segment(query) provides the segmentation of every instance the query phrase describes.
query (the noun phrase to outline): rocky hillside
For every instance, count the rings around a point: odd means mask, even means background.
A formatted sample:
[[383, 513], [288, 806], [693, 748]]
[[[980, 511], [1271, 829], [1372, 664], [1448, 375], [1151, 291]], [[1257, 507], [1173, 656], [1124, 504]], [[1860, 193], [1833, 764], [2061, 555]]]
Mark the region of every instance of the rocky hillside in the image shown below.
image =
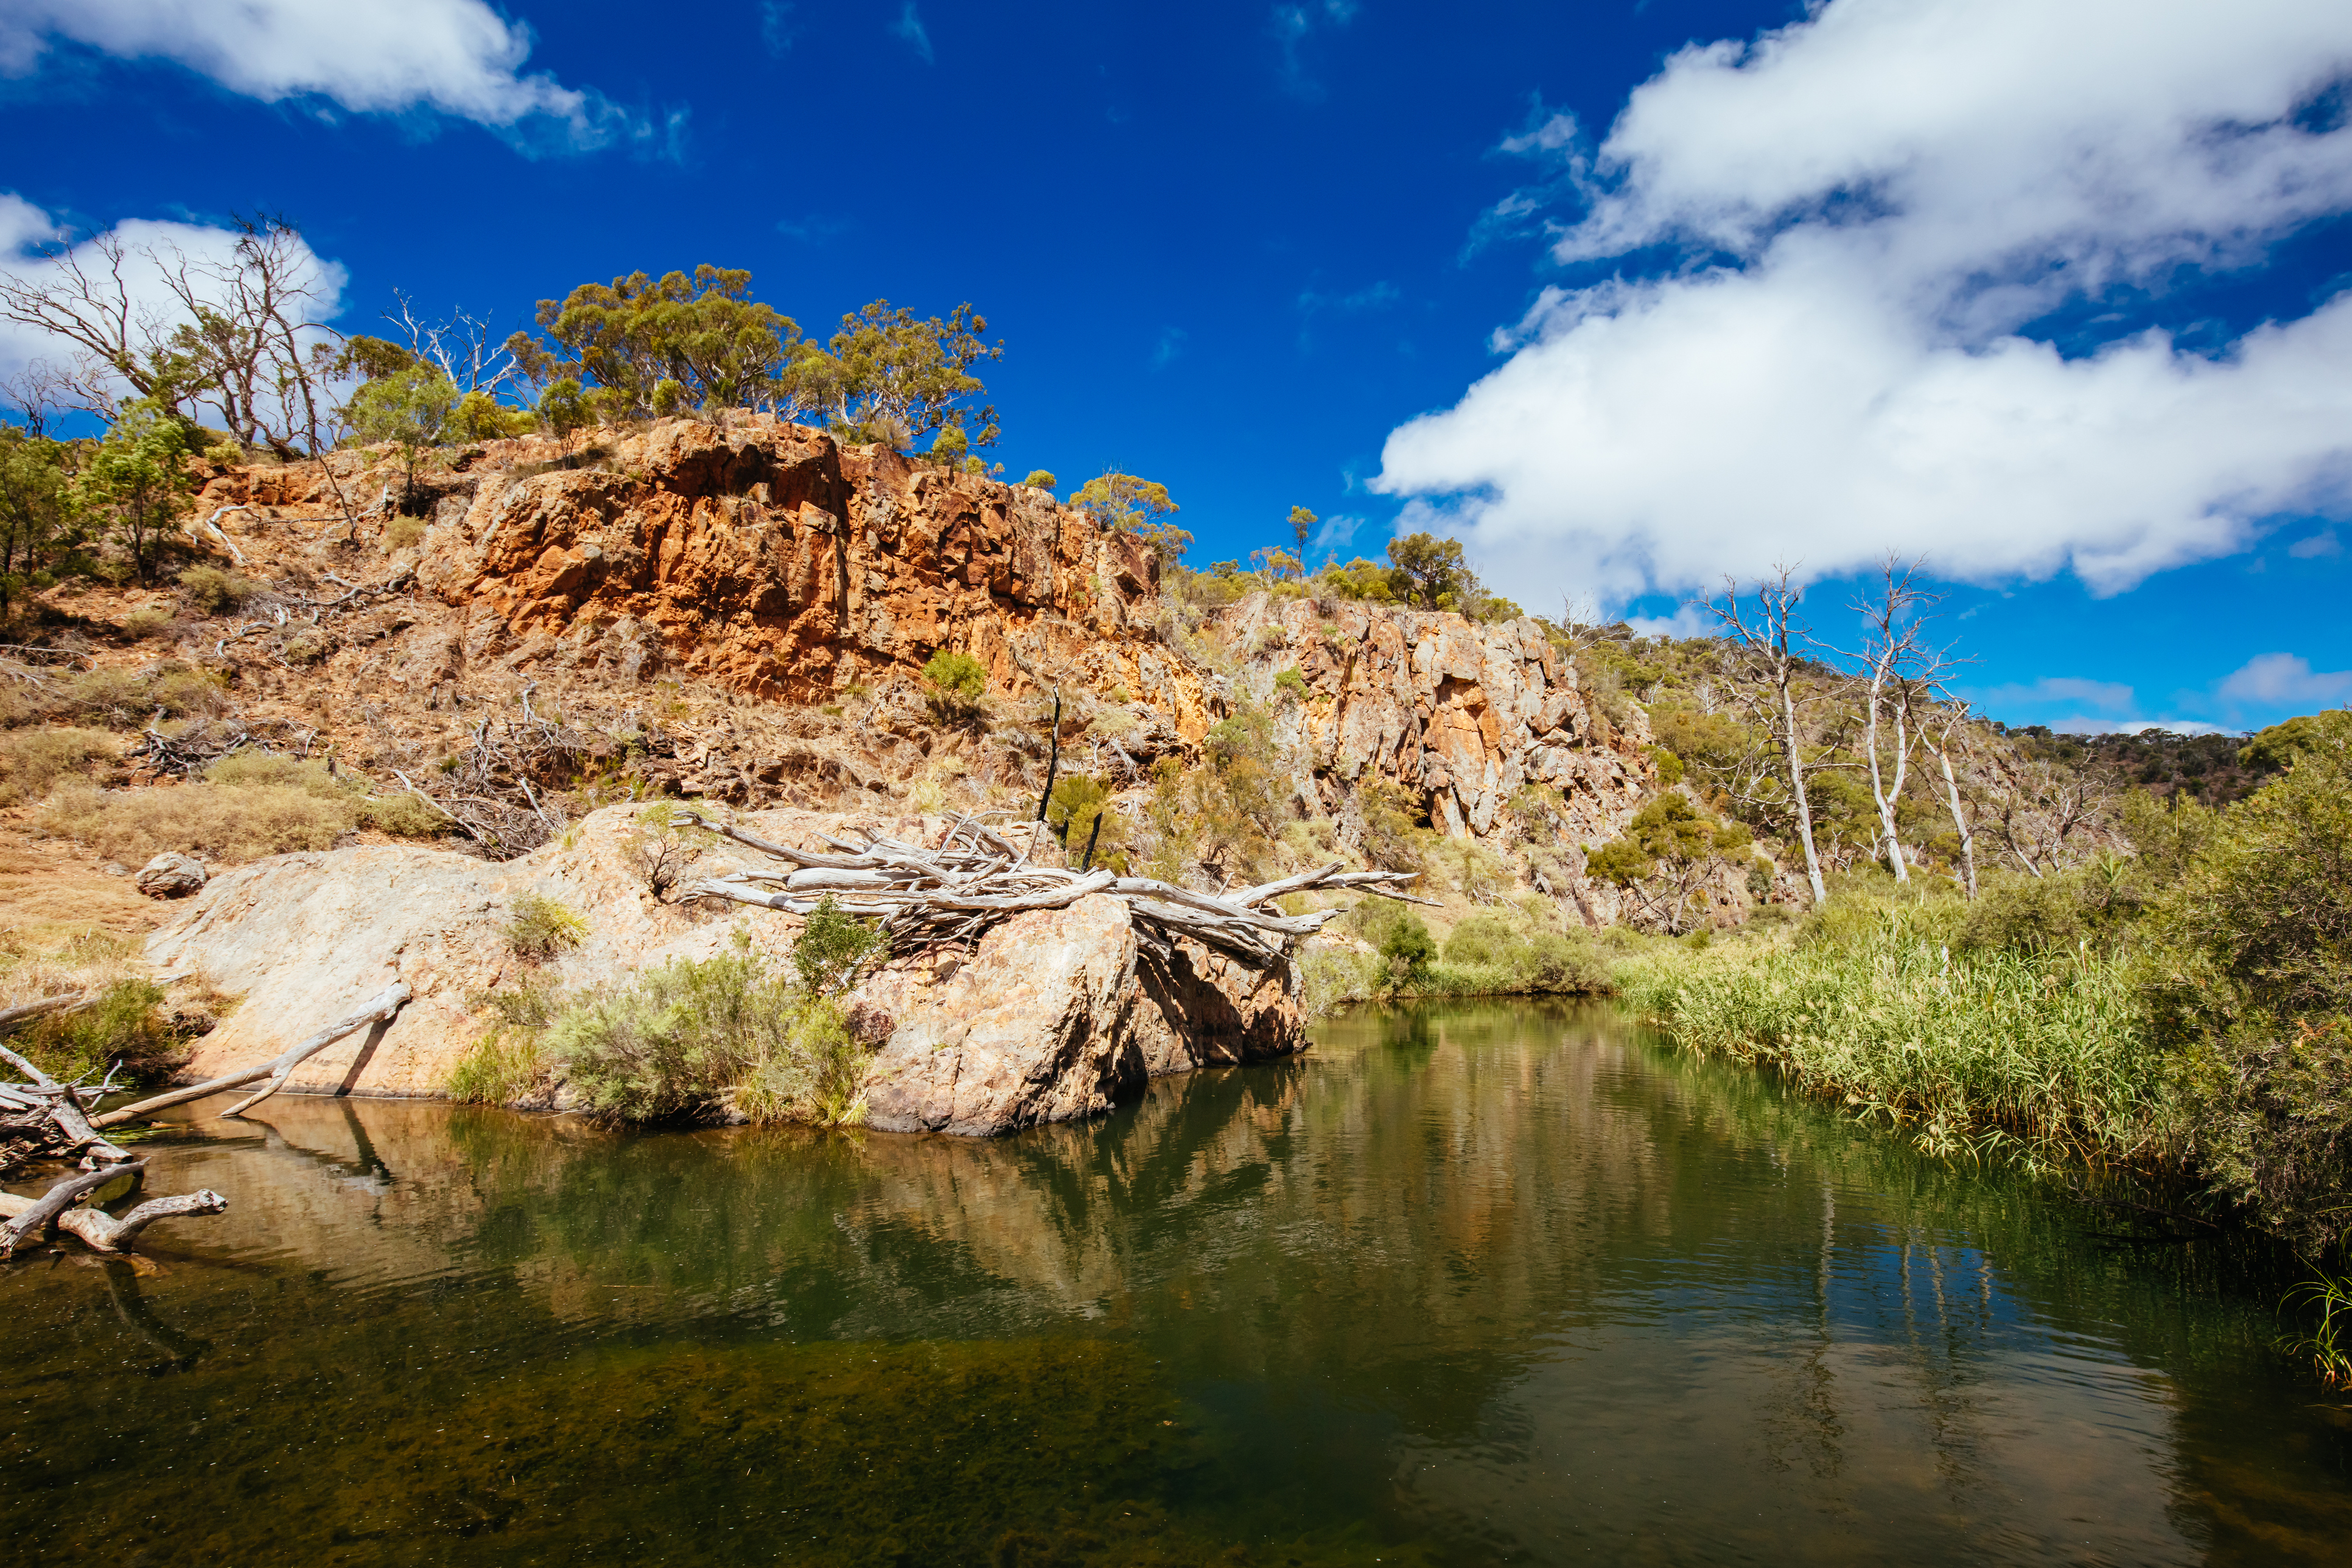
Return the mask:
[[[717, 426], [681, 420], [583, 442], [530, 438], [467, 448], [420, 482], [422, 519], [391, 516], [381, 453], [217, 474], [195, 510], [215, 565], [249, 584], [234, 609], [200, 617], [185, 595], [86, 594], [58, 605], [102, 636], [133, 599], [172, 613], [171, 642], [91, 649], [95, 661], [136, 668], [172, 655], [222, 677], [226, 713], [268, 745], [338, 757], [383, 789], [405, 778], [440, 797], [435, 770], [498, 743], [515, 722], [552, 723], [525, 758], [492, 757], [476, 784], [509, 804], [625, 784], [748, 805], [835, 805], [845, 789], [918, 805], [1003, 805], [1044, 784], [1053, 694], [1064, 699], [1064, 763], [1104, 783], [1130, 809], [1129, 847], [1196, 875], [1203, 862], [1156, 843], [1139, 811], [1160, 759], [1196, 764], [1212, 729], [1243, 712], [1259, 715], [1285, 800], [1257, 825], [1260, 858], [1297, 858], [1283, 836], [1362, 854], [1367, 784], [1388, 785], [1410, 826], [1489, 851], [1503, 882], [1548, 888], [1604, 920], [1614, 889], [1580, 886], [1579, 849], [1615, 836], [1654, 783], [1639, 709], [1612, 725], [1536, 621], [1489, 624], [1340, 600], [1258, 595], [1206, 616], [1165, 597], [1150, 551], [1041, 490], [961, 474], [758, 416]], [[921, 676], [940, 649], [972, 655], [988, 672], [988, 700], [971, 723], [941, 721]]]

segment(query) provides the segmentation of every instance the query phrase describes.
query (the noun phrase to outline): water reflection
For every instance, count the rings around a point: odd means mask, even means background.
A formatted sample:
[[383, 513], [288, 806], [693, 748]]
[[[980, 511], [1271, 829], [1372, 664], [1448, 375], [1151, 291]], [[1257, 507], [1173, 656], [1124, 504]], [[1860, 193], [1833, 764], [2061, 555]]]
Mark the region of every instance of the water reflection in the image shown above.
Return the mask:
[[0, 1524], [44, 1562], [136, 1553], [179, 1509], [204, 1512], [206, 1553], [237, 1561], [523, 1561], [644, 1553], [814, 1561], [1232, 1561], [2025, 1562], [2333, 1561], [2352, 1515], [2343, 1420], [2262, 1348], [2273, 1328], [2259, 1302], [2221, 1289], [2213, 1244], [2137, 1246], [2011, 1179], [1930, 1166], [1754, 1077], [1666, 1052], [1601, 1010], [1513, 1005], [1406, 1011], [1344, 1022], [1304, 1061], [1169, 1080], [1118, 1117], [995, 1142], [747, 1131], [626, 1137], [562, 1121], [431, 1105], [279, 1098], [252, 1124], [195, 1121], [154, 1150], [159, 1191], [210, 1184], [234, 1195], [229, 1215], [173, 1231], [149, 1273], [79, 1258], [9, 1273], [11, 1431], [0, 1439]]

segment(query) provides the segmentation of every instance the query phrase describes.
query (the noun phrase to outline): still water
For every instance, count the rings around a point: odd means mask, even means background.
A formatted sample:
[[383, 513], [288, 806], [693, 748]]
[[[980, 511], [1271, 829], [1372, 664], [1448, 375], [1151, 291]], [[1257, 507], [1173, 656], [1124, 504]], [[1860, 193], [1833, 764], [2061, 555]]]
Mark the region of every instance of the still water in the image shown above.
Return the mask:
[[620, 1136], [556, 1120], [436, 1105], [278, 1098], [248, 1124], [193, 1119], [149, 1145], [156, 1192], [210, 1185], [232, 1195], [228, 1215], [165, 1228], [142, 1268], [68, 1254], [0, 1273], [0, 1535], [14, 1563], [2341, 1563], [2352, 1559], [2352, 1416], [2270, 1352], [2273, 1284], [2237, 1285], [2221, 1246], [2119, 1222], [2004, 1175], [1938, 1167], [1744, 1070], [1691, 1060], [1602, 1008], [1501, 1005], [1370, 1013], [1330, 1026], [1301, 1061], [1168, 1080], [1116, 1117], [991, 1142], [741, 1131]]

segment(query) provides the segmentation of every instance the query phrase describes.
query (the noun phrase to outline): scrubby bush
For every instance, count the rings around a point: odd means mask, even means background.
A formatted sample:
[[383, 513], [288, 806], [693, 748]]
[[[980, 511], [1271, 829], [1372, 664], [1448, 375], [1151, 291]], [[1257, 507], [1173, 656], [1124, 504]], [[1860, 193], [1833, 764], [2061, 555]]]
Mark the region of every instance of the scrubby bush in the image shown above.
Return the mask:
[[420, 517], [404, 514], [391, 518], [384, 526], [382, 537], [383, 549], [388, 553], [413, 547], [421, 542], [425, 533], [425, 521]]
[[1307, 700], [1308, 690], [1302, 671], [1294, 665], [1278, 671], [1273, 679], [1277, 700], [1302, 703]]
[[349, 775], [334, 776], [324, 763], [248, 750], [220, 758], [207, 767], [203, 781], [175, 787], [104, 791], [70, 779], [54, 790], [36, 818], [41, 831], [84, 843], [114, 859], [134, 864], [164, 850], [195, 850], [229, 861], [326, 847], [364, 823], [404, 837], [426, 837], [445, 830], [446, 822], [404, 796], [369, 797], [362, 782]]
[[181, 572], [178, 582], [192, 605], [208, 614], [221, 614], [234, 609], [260, 590], [260, 585], [236, 574], [215, 567], [200, 565]]
[[656, 900], [666, 900], [676, 885], [717, 841], [717, 836], [693, 820], [692, 816], [672, 801], [656, 801], [641, 809], [622, 845], [642, 880]]
[[151, 606], [131, 612], [121, 621], [120, 628], [123, 636], [133, 640], [142, 640], [162, 635], [172, 626], [173, 617], [168, 610]]
[[511, 902], [505, 936], [509, 949], [520, 957], [533, 961], [547, 961], [578, 945], [589, 934], [585, 921], [556, 900], [534, 893], [525, 893]]
[[1022, 483], [1027, 486], [1051, 491], [1057, 488], [1057, 478], [1052, 471], [1041, 469], [1031, 470]]
[[0, 741], [0, 805], [41, 798], [62, 778], [85, 774], [89, 763], [120, 755], [121, 745], [114, 736], [103, 731], [68, 727], [21, 731]]
[[37, 720], [89, 721], [119, 728], [138, 728], [162, 715], [173, 719], [216, 713], [225, 703], [224, 683], [218, 676], [173, 662], [164, 662], [138, 671], [106, 666], [69, 676], [27, 694], [11, 691], [6, 721], [11, 726]]
[[1475, 988], [1490, 994], [1604, 994], [1612, 988], [1609, 963], [1587, 935], [1559, 931], [1521, 910], [1475, 913], [1457, 925], [1443, 948], [1445, 963], [1457, 969], [1479, 972]]
[[86, 1079], [101, 1081], [111, 1070], [119, 1086], [154, 1082], [166, 1078], [182, 1058], [181, 1046], [162, 1012], [164, 994], [152, 980], [133, 976], [113, 982], [86, 1007], [37, 1018], [21, 1029], [9, 1044], [53, 1077], [67, 1081]]
[[827, 897], [807, 921], [785, 967], [779, 969], [753, 952], [740, 934], [733, 951], [706, 961], [679, 960], [645, 973], [628, 989], [587, 995], [565, 1008], [546, 1029], [543, 1046], [591, 1115], [613, 1121], [642, 1122], [730, 1115], [756, 1121], [797, 1121], [832, 1126], [863, 1120], [859, 1089], [866, 1053], [850, 1030], [838, 999], [887, 949], [881, 935], [837, 910]]
[[935, 720], [942, 723], [961, 723], [974, 716], [986, 689], [986, 671], [977, 659], [967, 654], [942, 649], [934, 653], [923, 669], [923, 679], [929, 689], [928, 701]]
[[1057, 778], [1048, 802], [1046, 819], [1067, 851], [1082, 855], [1090, 842], [1094, 845], [1094, 864], [1127, 873], [1128, 863], [1126, 819], [1110, 808], [1110, 789], [1102, 782], [1083, 774], [1068, 773]]

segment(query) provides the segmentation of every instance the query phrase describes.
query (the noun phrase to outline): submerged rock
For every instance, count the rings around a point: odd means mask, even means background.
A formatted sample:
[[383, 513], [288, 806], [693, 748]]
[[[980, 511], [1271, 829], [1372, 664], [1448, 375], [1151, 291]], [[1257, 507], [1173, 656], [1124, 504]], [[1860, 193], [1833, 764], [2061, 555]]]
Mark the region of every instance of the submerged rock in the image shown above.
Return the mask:
[[[727, 952], [740, 931], [755, 950], [782, 958], [800, 922], [760, 910], [657, 902], [630, 861], [635, 806], [612, 806], [583, 819], [560, 841], [503, 866], [420, 846], [374, 846], [275, 857], [224, 874], [151, 938], [146, 955], [158, 968], [194, 972], [240, 1002], [195, 1047], [185, 1075], [199, 1079], [268, 1058], [399, 978], [415, 997], [380, 1037], [363, 1032], [309, 1059], [289, 1087], [297, 1091], [428, 1097], [445, 1092], [457, 1063], [494, 1022], [489, 994], [528, 984], [575, 990], [625, 983], [643, 968]], [[1167, 959], [1142, 955], [1123, 901], [1097, 895], [1061, 909], [1026, 912], [990, 929], [971, 954], [916, 953], [888, 963], [846, 1000], [854, 1027], [876, 1050], [864, 1082], [871, 1126], [984, 1136], [1098, 1113], [1140, 1091], [1148, 1077], [1297, 1052], [1307, 1045], [1286, 964], [1257, 973], [1187, 942]], [[508, 935], [515, 902], [528, 893], [552, 900], [583, 920], [578, 944], [539, 964], [517, 955]], [[782, 810], [744, 814], [743, 825], [779, 842], [814, 847], [854, 825], [841, 816]], [[939, 838], [943, 822], [913, 816], [874, 824], [895, 837]], [[729, 845], [695, 866], [697, 877], [764, 862]]]

